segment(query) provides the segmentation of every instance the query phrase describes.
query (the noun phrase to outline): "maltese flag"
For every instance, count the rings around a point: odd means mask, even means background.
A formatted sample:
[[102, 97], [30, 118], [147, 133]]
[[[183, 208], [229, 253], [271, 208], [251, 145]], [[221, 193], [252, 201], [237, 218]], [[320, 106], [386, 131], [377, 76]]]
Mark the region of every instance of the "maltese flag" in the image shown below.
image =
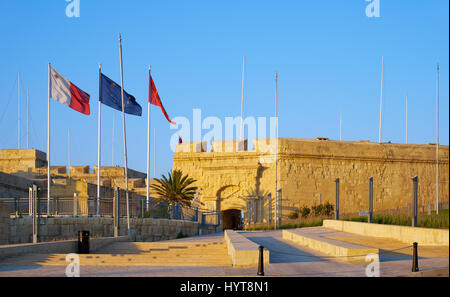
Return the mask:
[[80, 89], [72, 83], [57, 72], [54, 68], [50, 67], [50, 97], [59, 102], [77, 111], [86, 115], [90, 115], [90, 108], [89, 103], [90, 95]]

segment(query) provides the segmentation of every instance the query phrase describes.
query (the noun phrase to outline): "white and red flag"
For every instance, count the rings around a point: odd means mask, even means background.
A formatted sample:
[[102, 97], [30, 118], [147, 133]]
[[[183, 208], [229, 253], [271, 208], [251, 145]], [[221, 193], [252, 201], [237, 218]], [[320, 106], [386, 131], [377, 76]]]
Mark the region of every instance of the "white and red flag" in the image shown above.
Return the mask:
[[89, 103], [90, 95], [82, 90], [58, 73], [54, 68], [50, 66], [50, 97], [59, 102], [77, 111], [86, 115], [90, 115], [90, 108]]

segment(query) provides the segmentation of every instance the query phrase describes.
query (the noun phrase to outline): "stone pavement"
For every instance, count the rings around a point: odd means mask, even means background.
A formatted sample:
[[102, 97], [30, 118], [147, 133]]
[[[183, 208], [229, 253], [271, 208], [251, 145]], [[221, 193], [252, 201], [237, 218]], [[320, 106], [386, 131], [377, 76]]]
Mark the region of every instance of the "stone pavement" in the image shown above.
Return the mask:
[[[169, 247], [186, 246], [201, 248], [205, 245], [218, 247], [216, 256], [220, 257], [225, 262], [218, 266], [194, 266], [186, 260], [185, 266], [164, 266], [158, 265], [127, 265], [126, 261], [110, 266], [93, 265], [93, 266], [81, 264], [80, 271], [82, 277], [110, 276], [143, 277], [155, 277], [240, 276], [256, 276], [258, 267], [234, 268], [226, 262], [226, 255], [223, 248], [223, 233], [185, 238], [161, 242], [143, 243], [129, 243], [125, 245], [117, 246], [115, 251], [113, 246], [100, 250], [95, 254], [91, 254], [94, 258], [104, 252], [114, 253], [120, 251], [117, 255], [127, 255], [142, 256], [146, 250], [163, 246], [162, 251], [150, 251], [149, 256], [153, 252], [171, 252]], [[270, 250], [270, 264], [264, 266], [265, 276], [305, 277], [312, 276], [365, 276], [365, 270], [368, 263], [350, 263], [342, 262], [291, 242], [283, 239], [281, 231], [269, 231], [241, 232], [244, 236]], [[21, 257], [12, 258], [0, 261], [0, 276], [65, 276], [66, 263], [60, 262], [55, 265], [48, 265], [44, 262], [49, 260], [53, 255], [35, 255], [36, 259]], [[384, 252], [380, 250], [380, 260], [381, 276], [399, 276], [406, 275], [411, 272], [412, 260], [411, 253], [407, 251], [397, 252]], [[419, 267], [422, 271], [426, 270], [448, 268], [449, 264], [448, 249], [446, 255], [441, 251], [434, 254], [428, 249], [427, 254], [419, 258]], [[384, 244], [381, 248], [388, 246], [391, 250], [397, 248], [397, 243], [384, 243], [377, 239], [358, 238], [347, 234], [336, 234], [340, 237], [355, 241], [364, 240], [364, 245], [369, 246]], [[171, 257], [166, 257], [168, 263]], [[36, 261], [40, 257], [42, 262]], [[180, 250], [175, 247], [176, 253]]]

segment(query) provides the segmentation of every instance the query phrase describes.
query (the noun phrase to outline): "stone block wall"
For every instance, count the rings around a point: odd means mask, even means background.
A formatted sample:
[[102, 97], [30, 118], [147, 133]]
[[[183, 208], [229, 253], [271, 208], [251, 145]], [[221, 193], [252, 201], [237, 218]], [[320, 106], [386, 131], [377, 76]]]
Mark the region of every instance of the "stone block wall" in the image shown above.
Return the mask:
[[[278, 138], [278, 162], [277, 173], [278, 189], [282, 189], [282, 215], [286, 216], [291, 212], [304, 206], [310, 207], [316, 204], [328, 202], [335, 205], [335, 179], [340, 178], [340, 213], [352, 213], [368, 209], [368, 198], [369, 178], [374, 177], [374, 210], [388, 210], [408, 207], [412, 202], [413, 191], [412, 177], [419, 176], [419, 188], [418, 192], [419, 206], [430, 205], [434, 207], [436, 178], [436, 144], [410, 144], [374, 143], [367, 141], [333, 141], [326, 138], [304, 139]], [[173, 169], [179, 169], [198, 181], [195, 185], [201, 188], [200, 198], [207, 208], [222, 211], [228, 209], [246, 210], [244, 199], [265, 197], [265, 202], [269, 194], [274, 198], [275, 176], [274, 141], [267, 139], [254, 139], [254, 150], [238, 152], [185, 152], [176, 148], [173, 163]], [[449, 204], [449, 146], [440, 145], [439, 150], [439, 202]], [[216, 145], [226, 146], [229, 142], [217, 142]], [[191, 143], [183, 143], [188, 148]]]
[[[78, 231], [89, 230], [91, 238], [104, 237], [110, 237], [114, 236], [113, 223], [113, 219], [109, 217], [54, 217], [52, 218], [41, 218], [40, 227], [40, 241], [45, 242], [57, 240], [64, 240], [77, 239]], [[155, 241], [175, 239], [181, 236], [183, 237], [199, 235], [199, 223], [195, 222], [178, 220], [159, 219], [145, 218], [147, 219], [130, 218], [131, 232], [131, 240], [136, 241]], [[9, 230], [5, 227], [2, 234], [9, 234], [9, 244], [29, 243], [32, 242], [32, 219], [29, 215], [22, 218], [11, 219]], [[123, 236], [127, 236], [127, 220], [123, 217], [120, 221], [120, 228], [119, 235]], [[204, 226], [200, 232], [204, 234], [216, 233], [216, 228], [212, 226]]]
[[9, 242], [10, 216], [11, 209], [5, 205], [1, 203], [0, 204], [0, 244], [6, 244]]

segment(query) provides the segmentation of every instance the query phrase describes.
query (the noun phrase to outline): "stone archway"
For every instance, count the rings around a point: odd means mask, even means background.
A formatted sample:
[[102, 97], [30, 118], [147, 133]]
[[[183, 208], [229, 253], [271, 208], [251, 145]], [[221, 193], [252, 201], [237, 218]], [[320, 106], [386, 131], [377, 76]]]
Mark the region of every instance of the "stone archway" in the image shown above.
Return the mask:
[[234, 230], [238, 230], [242, 229], [242, 221], [243, 219], [241, 215], [242, 211], [238, 209], [229, 209], [221, 212], [222, 218], [222, 224], [223, 230], [230, 229]]
[[241, 229], [243, 220], [242, 213], [246, 211], [246, 203], [242, 196], [241, 189], [239, 186], [234, 185], [230, 185], [221, 188], [217, 193], [217, 210], [221, 211], [223, 225], [223, 229]]

